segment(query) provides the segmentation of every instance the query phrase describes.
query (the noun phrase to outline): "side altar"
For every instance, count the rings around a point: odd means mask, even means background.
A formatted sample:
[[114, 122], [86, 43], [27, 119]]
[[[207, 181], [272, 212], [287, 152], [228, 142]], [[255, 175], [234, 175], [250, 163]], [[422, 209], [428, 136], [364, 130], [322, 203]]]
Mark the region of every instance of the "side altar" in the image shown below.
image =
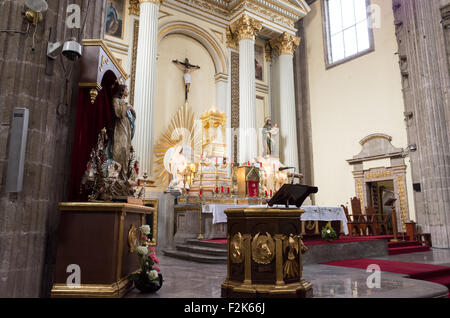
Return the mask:
[[[59, 207], [61, 213], [58, 238], [58, 244], [53, 288], [51, 292], [51, 297], [121, 297], [132, 288], [133, 283], [129, 280], [128, 275], [139, 269], [138, 259], [135, 248], [138, 240], [138, 230], [140, 226], [146, 224], [146, 217], [154, 212], [153, 208], [139, 205], [123, 203], [113, 203], [73, 202], [71, 203], [61, 203]], [[78, 265], [79, 281], [72, 279], [72, 272]]]

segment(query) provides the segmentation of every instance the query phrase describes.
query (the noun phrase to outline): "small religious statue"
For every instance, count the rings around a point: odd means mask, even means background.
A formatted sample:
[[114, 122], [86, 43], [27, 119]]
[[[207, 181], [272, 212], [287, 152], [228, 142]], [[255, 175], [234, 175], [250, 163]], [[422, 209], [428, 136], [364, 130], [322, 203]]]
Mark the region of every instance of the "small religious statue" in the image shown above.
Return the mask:
[[277, 125], [272, 126], [272, 121], [270, 118], [266, 118], [266, 122], [264, 127], [263, 128], [263, 134], [265, 138], [265, 143], [264, 141], [265, 149], [265, 155], [270, 156], [272, 156], [275, 147], [276, 141], [274, 137], [279, 133], [279, 129]]
[[118, 90], [113, 99], [113, 108], [115, 121], [112, 148], [112, 159], [120, 165], [121, 169], [119, 173], [119, 179], [127, 181], [132, 177], [130, 173], [133, 169], [129, 167], [130, 155], [133, 150], [131, 141], [134, 135], [134, 131], [136, 115], [133, 107], [127, 103], [126, 99], [128, 95], [128, 89], [126, 85], [118, 85]]
[[187, 168], [187, 161], [183, 153], [183, 146], [176, 146], [172, 155], [169, 161], [169, 166], [170, 172], [172, 176], [172, 179], [169, 184], [169, 189], [177, 189], [181, 190], [183, 186], [183, 177], [184, 173]]
[[189, 100], [188, 99], [188, 95], [190, 91], [191, 81], [191, 73], [196, 70], [201, 68], [200, 67], [200, 66], [190, 64], [189, 59], [185, 57], [185, 61], [183, 62], [176, 60], [171, 61], [176, 64], [176, 65], [181, 67], [184, 73], [185, 91], [185, 101]]

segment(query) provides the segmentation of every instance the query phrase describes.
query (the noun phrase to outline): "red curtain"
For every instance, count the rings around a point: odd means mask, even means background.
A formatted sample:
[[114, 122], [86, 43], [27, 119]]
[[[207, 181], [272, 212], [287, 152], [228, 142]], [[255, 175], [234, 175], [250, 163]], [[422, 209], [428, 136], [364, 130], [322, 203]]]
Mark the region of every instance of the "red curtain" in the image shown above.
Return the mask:
[[106, 85], [99, 93], [93, 105], [89, 92], [90, 88], [79, 88], [74, 143], [72, 155], [71, 174], [69, 189], [69, 201], [86, 201], [88, 194], [81, 190], [81, 181], [87, 166], [90, 154], [92, 150], [96, 145], [99, 134], [103, 128], [107, 128], [109, 134], [113, 126], [113, 120], [111, 104], [111, 100], [112, 94], [110, 85]]

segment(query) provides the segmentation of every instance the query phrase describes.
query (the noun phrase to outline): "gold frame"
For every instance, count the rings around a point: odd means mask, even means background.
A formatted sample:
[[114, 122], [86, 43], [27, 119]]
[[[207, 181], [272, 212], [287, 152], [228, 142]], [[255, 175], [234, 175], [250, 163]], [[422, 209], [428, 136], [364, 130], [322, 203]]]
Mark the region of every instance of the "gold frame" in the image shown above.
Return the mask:
[[[125, 20], [126, 16], [127, 6], [126, 7], [127, 1], [125, 0], [107, 0], [110, 1], [122, 1], [123, 5], [122, 14], [121, 19], [122, 17], [121, 35], [120, 37], [108, 34], [107, 35], [106, 28], [106, 16], [105, 19], [105, 26], [104, 28], [105, 36], [119, 39], [123, 40], [124, 39], [125, 23], [126, 25]], [[106, 38], [105, 38], [106, 40], [108, 39]]]
[[264, 45], [258, 44], [260, 43], [255, 43], [254, 48], [255, 46], [255, 61], [257, 60], [256, 57], [256, 51], [258, 46], [261, 49], [262, 55], [261, 54], [262, 60], [262, 65], [261, 63], [262, 71], [262, 78], [260, 79], [259, 80], [256, 76], [256, 68], [255, 71], [255, 80], [261, 82], [265, 83], [266, 81], [265, 71], [266, 67], [265, 62], [266, 62], [265, 57], [265, 49]]
[[[153, 232], [153, 240], [148, 244], [151, 246], [155, 246], [157, 245], [158, 237], [158, 208], [159, 200], [157, 199], [143, 199], [143, 202], [144, 206], [148, 206], [153, 208], [154, 209], [153, 214], [153, 222], [152, 226]], [[154, 206], [149, 206], [152, 205]]]
[[51, 293], [51, 298], [116, 298], [120, 298], [126, 294], [131, 287], [133, 283], [126, 277], [117, 282], [110, 285], [90, 284], [84, 284], [77, 288], [70, 288], [65, 284], [54, 284]]

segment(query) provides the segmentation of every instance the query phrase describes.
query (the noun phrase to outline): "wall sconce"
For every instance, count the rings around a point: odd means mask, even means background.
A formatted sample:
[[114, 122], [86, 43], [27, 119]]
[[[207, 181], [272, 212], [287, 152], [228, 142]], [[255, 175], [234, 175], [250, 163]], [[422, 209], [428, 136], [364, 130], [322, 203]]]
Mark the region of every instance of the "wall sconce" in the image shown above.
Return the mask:
[[411, 152], [416, 152], [417, 150], [417, 145], [415, 144], [412, 144], [408, 145], [408, 150]]
[[412, 119], [414, 115], [413, 112], [409, 111], [410, 112], [404, 112], [404, 115], [405, 121], [410, 120]]
[[47, 1], [43, 0], [26, 0], [25, 4], [30, 10], [25, 11], [25, 16], [28, 21], [34, 25], [37, 25], [38, 23], [43, 21], [43, 17], [42, 12], [43, 12], [47, 11], [48, 7]]

